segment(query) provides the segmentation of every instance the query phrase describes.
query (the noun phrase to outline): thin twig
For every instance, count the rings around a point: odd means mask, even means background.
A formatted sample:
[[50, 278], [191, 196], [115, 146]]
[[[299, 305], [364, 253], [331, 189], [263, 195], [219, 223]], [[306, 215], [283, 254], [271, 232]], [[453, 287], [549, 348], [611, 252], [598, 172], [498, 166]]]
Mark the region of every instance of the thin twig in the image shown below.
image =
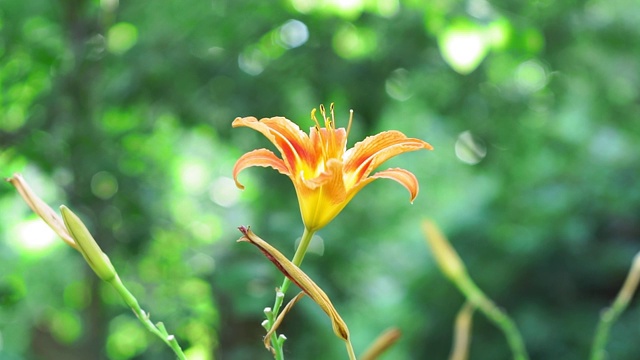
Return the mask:
[[601, 360], [605, 358], [606, 354], [606, 345], [611, 327], [627, 307], [637, 288], [640, 281], [640, 251], [635, 256], [626, 279], [621, 289], [612, 305], [601, 313], [600, 320], [597, 327], [592, 347], [590, 360]]

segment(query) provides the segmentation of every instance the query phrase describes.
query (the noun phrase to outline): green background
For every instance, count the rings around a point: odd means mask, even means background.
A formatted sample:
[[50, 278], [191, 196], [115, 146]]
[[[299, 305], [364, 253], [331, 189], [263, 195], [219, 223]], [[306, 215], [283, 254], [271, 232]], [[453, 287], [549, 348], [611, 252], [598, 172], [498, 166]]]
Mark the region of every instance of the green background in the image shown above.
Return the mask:
[[[368, 136], [391, 128], [432, 143], [436, 150], [403, 154], [380, 167], [403, 167], [415, 173], [422, 189], [411, 205], [405, 188], [385, 179], [367, 186], [332, 223], [320, 231], [302, 267], [327, 292], [350, 328], [357, 354], [387, 327], [398, 326], [404, 335], [384, 359], [445, 359], [450, 350], [453, 320], [464, 299], [436, 268], [419, 227], [423, 218], [434, 218], [443, 228], [479, 286], [516, 320], [533, 359], [582, 359], [587, 356], [599, 312], [613, 300], [640, 245], [640, 120], [640, 4], [635, 0], [548, 1], [412, 0], [168, 1], [0, 0], [0, 177], [20, 172], [52, 208], [65, 203], [85, 221], [145, 310], [175, 333], [191, 359], [270, 359], [262, 344], [262, 310], [273, 303], [273, 289], [282, 281], [279, 273], [254, 247], [237, 241], [239, 225], [251, 225], [254, 231], [290, 257], [303, 230], [291, 181], [271, 169], [254, 168], [241, 174], [246, 191], [236, 190], [230, 174], [234, 163], [244, 152], [272, 145], [257, 132], [229, 125], [236, 116], [286, 116], [307, 130], [311, 108], [335, 102], [337, 126], [346, 126], [349, 108], [356, 112], [348, 146]], [[98, 280], [80, 256], [45, 229], [7, 182], [0, 185], [0, 359], [172, 359], [170, 350], [147, 333], [110, 287]], [[346, 359], [343, 342], [333, 336], [328, 318], [308, 299], [302, 299], [283, 324], [287, 359]], [[639, 357], [640, 311], [635, 301], [614, 327], [608, 347], [612, 359], [635, 359]], [[505, 359], [511, 356], [502, 334], [480, 314], [475, 314], [470, 359]]]

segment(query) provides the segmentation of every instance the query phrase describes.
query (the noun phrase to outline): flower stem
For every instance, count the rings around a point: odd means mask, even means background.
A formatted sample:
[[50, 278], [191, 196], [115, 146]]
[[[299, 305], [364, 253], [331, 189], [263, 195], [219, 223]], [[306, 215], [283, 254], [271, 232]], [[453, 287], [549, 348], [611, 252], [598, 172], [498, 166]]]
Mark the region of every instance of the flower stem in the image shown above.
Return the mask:
[[444, 235], [433, 221], [427, 220], [423, 222], [423, 228], [429, 245], [443, 274], [452, 281], [465, 296], [470, 303], [481, 311], [498, 327], [502, 330], [512, 351], [515, 360], [528, 360], [528, 356], [524, 344], [522, 337], [512, 319], [493, 303], [473, 281], [468, 274], [464, 264], [455, 250]]
[[524, 342], [520, 333], [512, 319], [491, 301], [477, 285], [467, 276], [463, 276], [456, 279], [456, 284], [468, 300], [491, 320], [496, 326], [502, 330], [512, 351], [514, 360], [528, 360], [529, 358], [525, 348]]
[[346, 345], [347, 351], [349, 358], [349, 360], [357, 360], [353, 347], [350, 341], [346, 341]]
[[108, 281], [116, 290], [128, 306], [129, 306], [145, 328], [158, 337], [168, 346], [173, 350], [178, 359], [183, 360], [187, 360], [187, 359], [176, 339], [174, 335], [169, 335], [163, 323], [153, 324], [150, 319], [150, 314], [146, 313], [140, 306], [137, 300], [125, 286], [117, 275], [112, 280]]
[[627, 307], [637, 288], [640, 278], [640, 253], [635, 255], [631, 268], [623, 285], [612, 305], [602, 312], [597, 328], [596, 333], [592, 347], [590, 358], [592, 360], [603, 360], [606, 356], [606, 352], [605, 348], [611, 327], [618, 318]]
[[[284, 297], [291, 283], [291, 282], [285, 275], [285, 277], [281, 286], [277, 291], [273, 307], [270, 315], [267, 316], [268, 324], [268, 330], [270, 330], [278, 316], [279, 311], [284, 299]], [[315, 232], [313, 231], [309, 231], [305, 228], [299, 244], [292, 260], [293, 264], [299, 267], [303, 260], [308, 247]], [[271, 342], [273, 345], [274, 358], [277, 360], [283, 360], [284, 358], [282, 346], [283, 341], [278, 341], [278, 334], [274, 331], [271, 336]]]

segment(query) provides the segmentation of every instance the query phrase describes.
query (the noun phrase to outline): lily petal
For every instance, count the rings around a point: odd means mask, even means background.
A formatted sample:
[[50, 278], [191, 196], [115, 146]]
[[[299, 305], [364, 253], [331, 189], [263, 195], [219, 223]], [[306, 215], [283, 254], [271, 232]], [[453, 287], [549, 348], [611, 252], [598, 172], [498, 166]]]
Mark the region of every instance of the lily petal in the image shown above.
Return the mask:
[[328, 199], [335, 204], [344, 202], [346, 198], [346, 190], [343, 178], [343, 168], [344, 166], [341, 160], [333, 159], [329, 159], [326, 165], [329, 173], [331, 177], [325, 182], [326, 186], [325, 187], [326, 190], [324, 194]]
[[300, 129], [297, 124], [283, 117], [264, 118], [258, 121], [255, 117], [246, 117], [242, 118], [238, 117], [233, 121], [232, 126], [235, 127], [245, 126], [260, 132], [272, 142], [281, 153], [284, 161], [292, 172], [296, 173], [301, 164], [311, 164], [315, 165], [316, 161], [315, 153], [310, 145], [309, 136]]
[[424, 149], [432, 150], [434, 148], [430, 144], [421, 140], [413, 138], [408, 138], [400, 132], [391, 130], [383, 132], [376, 135], [367, 137], [362, 141], [357, 143], [345, 153], [345, 173], [351, 173], [353, 178], [349, 180], [356, 182], [368, 176], [374, 169], [387, 160], [402, 153]]
[[356, 192], [348, 193], [343, 180], [343, 166], [342, 161], [335, 159], [331, 159], [326, 163], [327, 171], [323, 172], [319, 177], [309, 180], [304, 180], [303, 185], [296, 187], [302, 216], [308, 229], [315, 230], [321, 228], [320, 224], [325, 224], [332, 220], [344, 207], [350, 200], [347, 196], [353, 196]]
[[274, 168], [282, 174], [289, 176], [292, 175], [283, 160], [279, 158], [272, 152], [266, 149], [259, 149], [252, 151], [245, 154], [238, 159], [233, 170], [233, 177], [237, 187], [244, 190], [244, 187], [237, 179], [238, 174], [243, 170], [249, 167], [255, 166], [270, 167]]
[[315, 152], [318, 156], [323, 155], [326, 159], [335, 158], [341, 158], [346, 150], [347, 136], [346, 130], [343, 128], [332, 129], [322, 128], [310, 128], [310, 139]]
[[369, 177], [367, 180], [372, 179], [385, 178], [397, 181], [399, 183], [405, 187], [410, 193], [410, 200], [412, 203], [417, 196], [419, 189], [419, 184], [417, 179], [414, 174], [407, 170], [399, 168], [391, 168], [386, 170], [378, 172]]

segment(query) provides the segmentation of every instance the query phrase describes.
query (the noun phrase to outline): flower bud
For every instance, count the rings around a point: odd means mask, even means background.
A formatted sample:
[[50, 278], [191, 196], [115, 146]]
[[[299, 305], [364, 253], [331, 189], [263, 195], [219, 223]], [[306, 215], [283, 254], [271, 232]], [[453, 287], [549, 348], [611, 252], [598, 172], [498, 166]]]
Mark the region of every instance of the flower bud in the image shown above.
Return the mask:
[[393, 327], [386, 330], [373, 342], [367, 350], [360, 358], [362, 360], [371, 360], [378, 359], [382, 353], [383, 353], [392, 346], [400, 339], [401, 333], [398, 328]]
[[82, 221], [70, 210], [66, 206], [62, 205], [60, 209], [64, 223], [66, 227], [78, 246], [80, 251], [87, 262], [96, 274], [103, 280], [109, 282], [115, 278], [117, 274], [114, 268], [106, 254], [104, 254]]
[[465, 276], [466, 272], [465, 266], [455, 250], [451, 245], [435, 223], [429, 220], [425, 220], [423, 223], [423, 230], [431, 249], [432, 253], [438, 264], [442, 272], [450, 279], [455, 281]]

